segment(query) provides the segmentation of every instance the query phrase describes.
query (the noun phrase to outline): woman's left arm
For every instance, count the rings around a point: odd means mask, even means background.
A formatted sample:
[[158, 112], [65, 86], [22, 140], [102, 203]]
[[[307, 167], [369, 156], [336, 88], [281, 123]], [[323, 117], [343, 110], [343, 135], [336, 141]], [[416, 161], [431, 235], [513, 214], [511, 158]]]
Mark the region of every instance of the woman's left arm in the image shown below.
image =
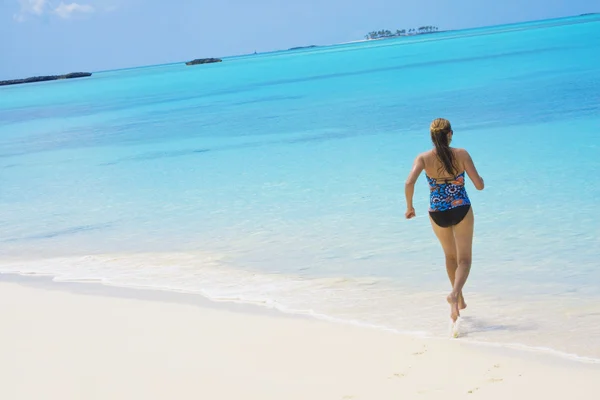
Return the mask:
[[414, 190], [415, 184], [418, 178], [425, 167], [425, 163], [423, 158], [421, 154], [418, 155], [413, 164], [413, 166], [405, 183], [405, 195], [406, 199], [407, 209], [405, 216], [408, 220], [416, 216], [416, 214], [413, 205], [413, 200]]

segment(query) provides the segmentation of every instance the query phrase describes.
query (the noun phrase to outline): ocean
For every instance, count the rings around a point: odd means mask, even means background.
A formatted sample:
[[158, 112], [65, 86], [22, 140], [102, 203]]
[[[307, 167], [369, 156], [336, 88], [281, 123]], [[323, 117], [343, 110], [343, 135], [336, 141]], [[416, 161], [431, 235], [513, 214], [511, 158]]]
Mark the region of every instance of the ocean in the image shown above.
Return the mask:
[[451, 120], [454, 131], [453, 145], [469, 149], [487, 189], [477, 192], [469, 180], [466, 185], [475, 213], [474, 263], [464, 293], [469, 307], [461, 314], [461, 341], [546, 352], [583, 361], [600, 362], [600, 227], [594, 215], [600, 187], [595, 176], [600, 168], [600, 14], [577, 17], [225, 58], [222, 63], [196, 66], [179, 63], [94, 73], [90, 78], [0, 87], [0, 272], [49, 275], [59, 280], [195, 293], [217, 301], [244, 302], [325, 319], [441, 339], [448, 338], [449, 308], [445, 299], [450, 290], [442, 250], [431, 229], [427, 214], [428, 186], [422, 173], [415, 191], [416, 219], [405, 220], [404, 183], [416, 154], [431, 148], [428, 125], [437, 116]]

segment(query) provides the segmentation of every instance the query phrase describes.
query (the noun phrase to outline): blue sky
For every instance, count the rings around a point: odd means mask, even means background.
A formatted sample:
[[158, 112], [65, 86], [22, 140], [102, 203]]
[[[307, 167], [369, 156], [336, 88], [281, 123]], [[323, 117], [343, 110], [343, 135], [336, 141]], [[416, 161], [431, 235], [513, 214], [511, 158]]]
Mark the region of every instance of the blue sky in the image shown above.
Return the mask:
[[289, 48], [302, 45], [335, 43], [360, 39], [369, 31], [380, 29], [397, 29], [431, 25], [444, 29], [458, 29], [575, 15], [588, 12], [600, 12], [600, 0], [420, 0], [416, 1], [386, 0], [177, 0], [63, 0], [1, 0], [0, 7], [0, 79], [79, 71], [93, 71], [181, 61], [201, 57], [216, 57]]

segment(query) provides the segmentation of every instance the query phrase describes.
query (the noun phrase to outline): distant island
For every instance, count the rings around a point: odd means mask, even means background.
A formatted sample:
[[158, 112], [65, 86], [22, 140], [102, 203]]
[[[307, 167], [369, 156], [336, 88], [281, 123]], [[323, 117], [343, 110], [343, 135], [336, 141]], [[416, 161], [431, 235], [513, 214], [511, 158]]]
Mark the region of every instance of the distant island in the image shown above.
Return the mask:
[[189, 66], [192, 65], [197, 65], [202, 64], [215, 63], [222, 62], [222, 60], [218, 58], [205, 58], [201, 59], [196, 59], [185, 63]]
[[403, 36], [409, 36], [413, 35], [433, 33], [438, 32], [438, 27], [432, 26], [423, 26], [423, 27], [408, 29], [397, 30], [393, 32], [389, 30], [385, 30], [369, 32], [365, 37], [365, 39], [370, 40], [387, 38], [391, 38]]
[[288, 51], [291, 51], [303, 49], [315, 48], [318, 46], [316, 45], [309, 45], [307, 46], [302, 46], [289, 48]]
[[88, 77], [92, 75], [92, 73], [84, 72], [74, 72], [76, 73], [71, 73], [63, 75], [41, 76], [27, 78], [23, 79], [7, 80], [0, 81], [0, 86], [20, 84], [47, 81], [65, 79], [71, 79], [75, 78]]

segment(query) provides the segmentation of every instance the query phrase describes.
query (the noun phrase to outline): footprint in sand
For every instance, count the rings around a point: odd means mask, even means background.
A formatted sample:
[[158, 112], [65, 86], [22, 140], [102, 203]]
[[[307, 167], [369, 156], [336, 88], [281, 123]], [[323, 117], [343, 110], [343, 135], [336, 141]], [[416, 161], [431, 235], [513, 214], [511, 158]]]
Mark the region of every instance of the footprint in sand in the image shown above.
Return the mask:
[[[491, 383], [496, 383], [503, 382], [504, 379], [502, 378], [488, 378], [486, 381], [486, 382]], [[468, 391], [468, 394], [472, 394], [481, 388], [477, 387], [473, 389]], [[500, 366], [498, 365], [494, 365], [494, 368], [500, 368]], [[490, 371], [492, 370], [488, 370], [488, 372]]]
[[424, 349], [420, 351], [414, 353], [411, 355], [422, 355], [426, 353], [427, 351], [426, 347], [424, 347]]
[[[503, 380], [503, 378], [496, 378], [492, 377], [488, 379], [488, 382], [492, 383], [496, 383], [504, 381]], [[492, 367], [495, 369], [499, 369], [500, 367], [500, 365], [498, 364], [496, 364]], [[489, 373], [492, 370], [488, 370]]]
[[[495, 369], [501, 368], [500, 367], [500, 365], [499, 364], [496, 364], [492, 367]], [[486, 371], [490, 372], [491, 370], [491, 368]]]

